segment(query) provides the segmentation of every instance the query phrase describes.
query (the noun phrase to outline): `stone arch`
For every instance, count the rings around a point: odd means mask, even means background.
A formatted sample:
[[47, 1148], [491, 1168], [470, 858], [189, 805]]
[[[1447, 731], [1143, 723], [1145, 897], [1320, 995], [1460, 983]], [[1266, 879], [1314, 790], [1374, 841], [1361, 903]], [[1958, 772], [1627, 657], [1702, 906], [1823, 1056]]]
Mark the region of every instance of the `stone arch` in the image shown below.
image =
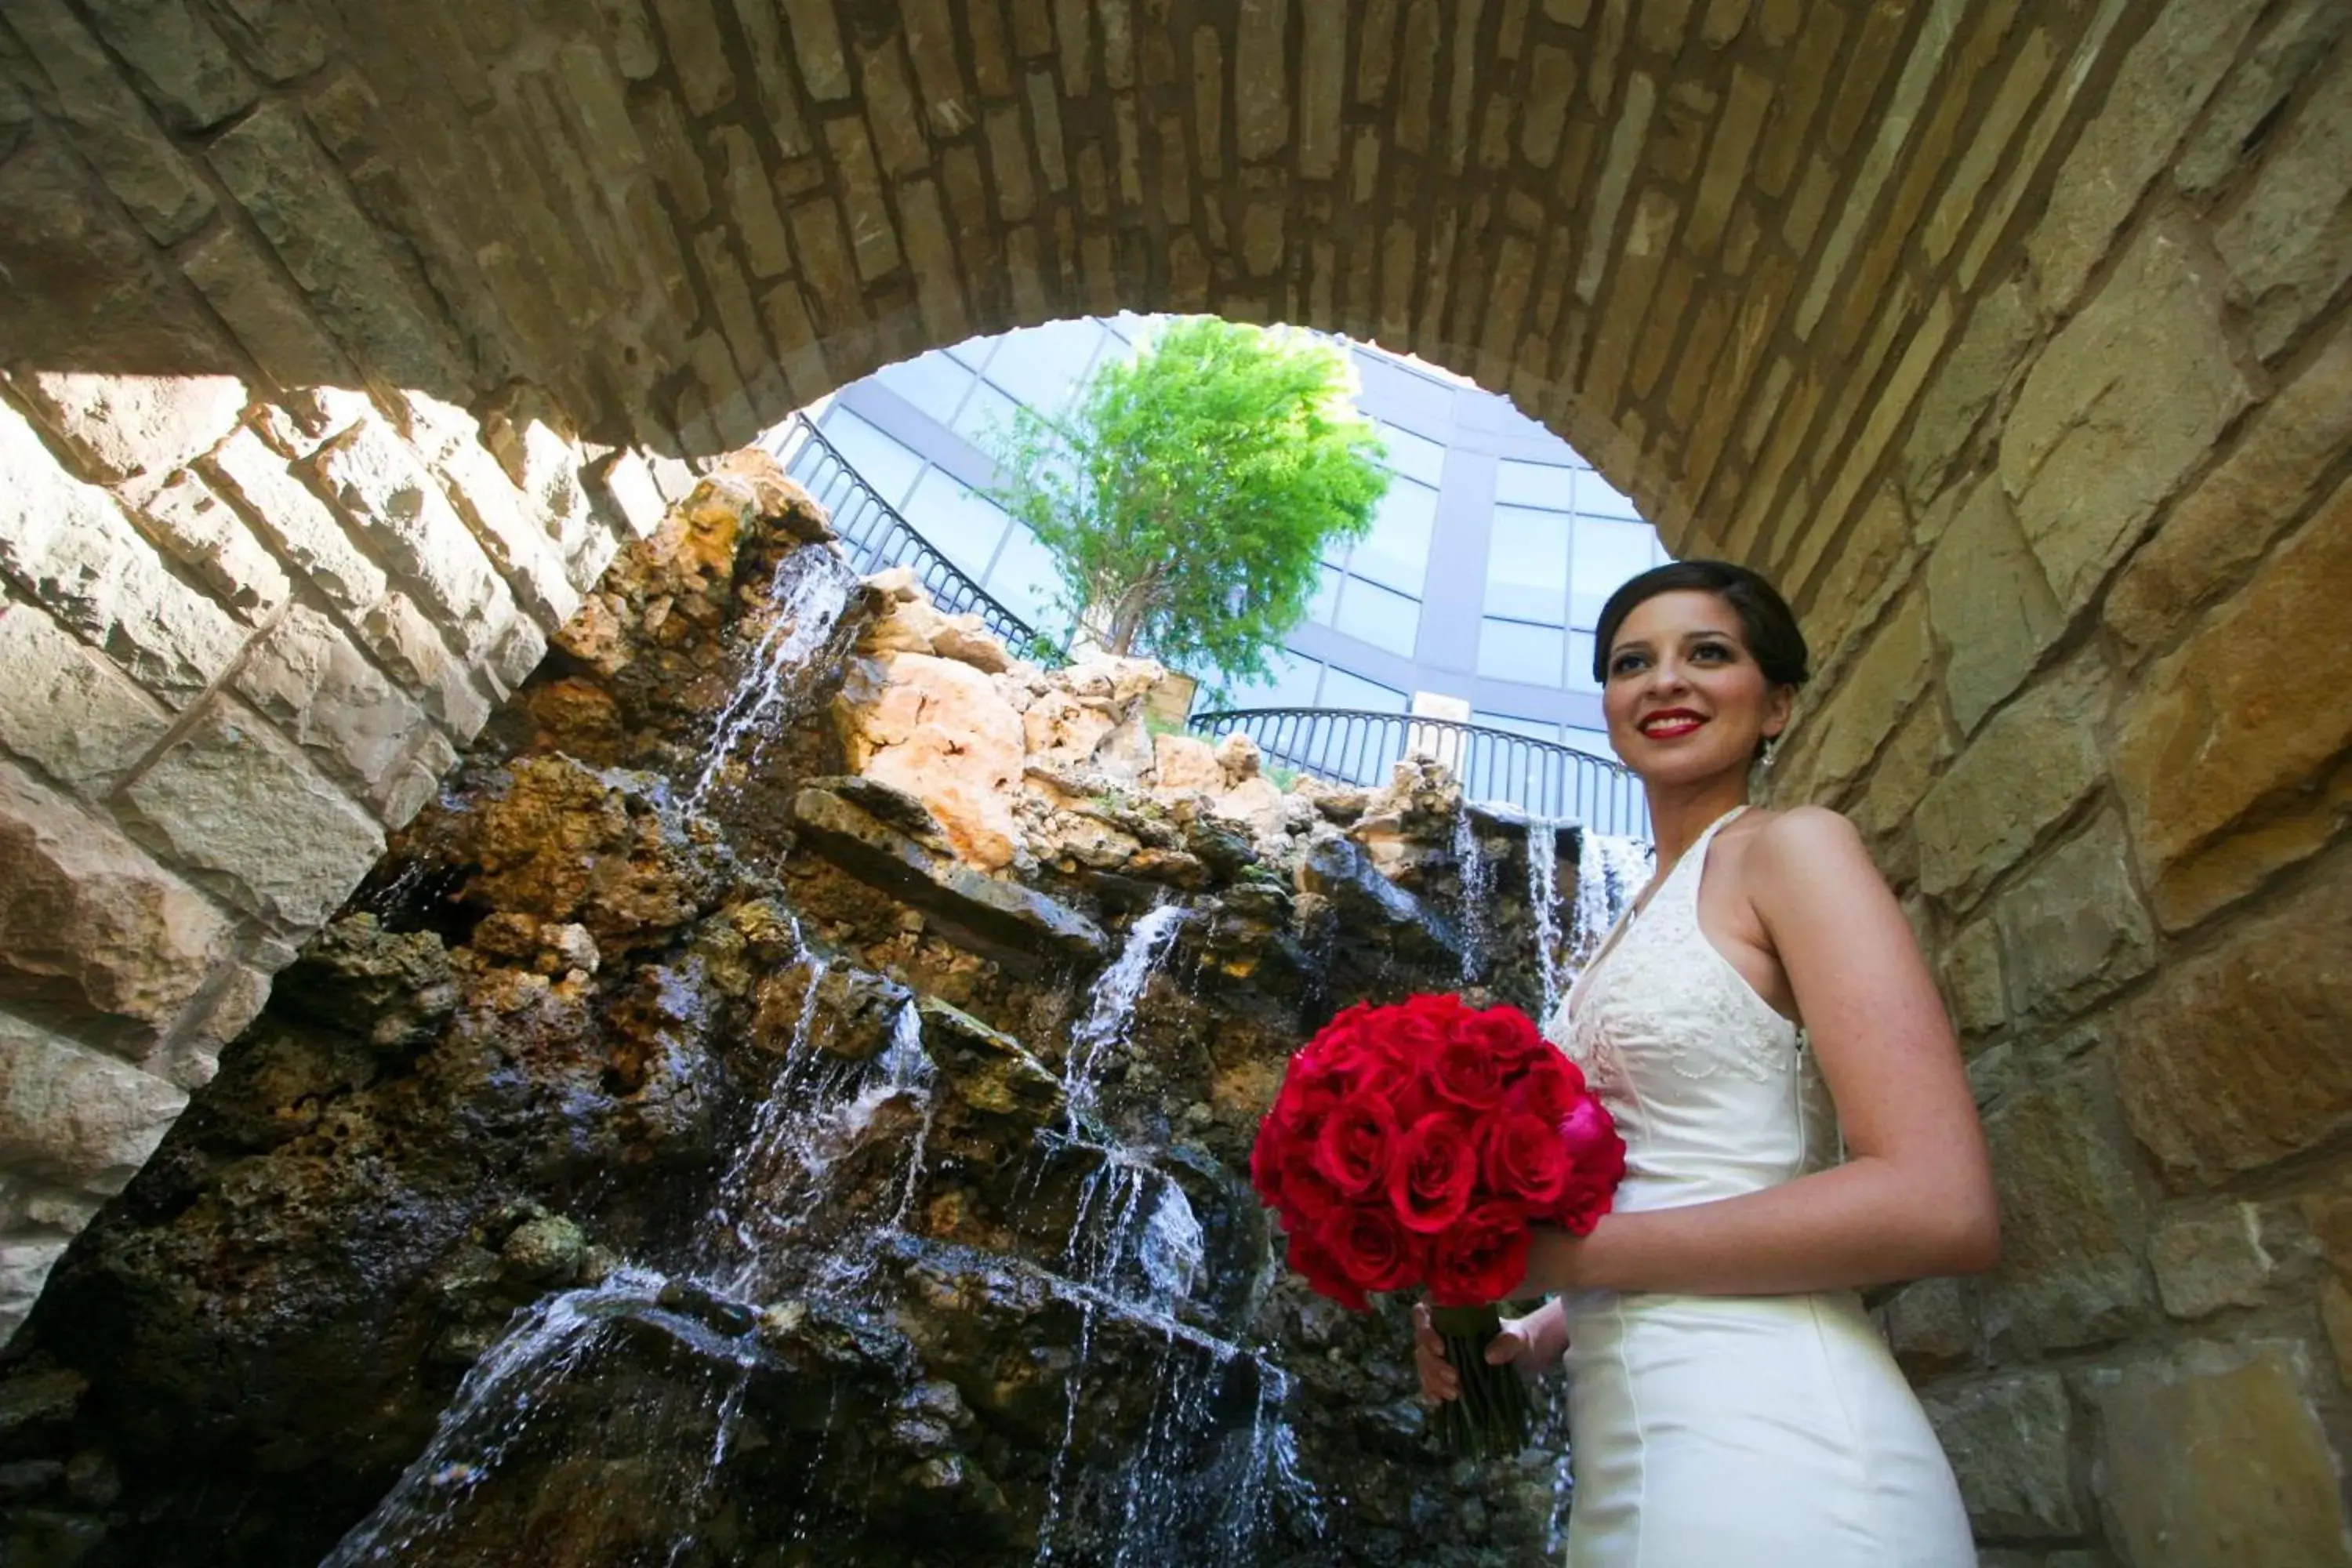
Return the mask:
[[[2240, 1521], [2340, 1549], [2340, 1519], [2261, 1517], [2252, 1488], [2185, 1488], [2132, 1427], [2279, 1415], [2284, 1462], [2331, 1476], [2348, 1407], [2325, 1347], [2352, 1317], [2313, 1255], [2351, 1263], [2335, 1215], [2352, 1081], [2342, 1069], [2345, 756], [2352, 713], [2326, 688], [2281, 705], [2263, 673], [2341, 637], [2352, 349], [2344, 319], [2352, 84], [2338, 7], [2315, 3], [1766, 0], [530, 0], [413, 5], [23, 0], [0, 19], [0, 1272], [19, 1301], [94, 1201], [125, 1176], [315, 927], [687, 468], [848, 378], [968, 334], [1118, 307], [1286, 320], [1381, 339], [1508, 392], [1636, 497], [1678, 553], [1725, 553], [1775, 572], [1808, 615], [1824, 670], [1780, 787], [1846, 805], [1905, 895], [1965, 1029], [2010, 1187], [2011, 1261], [1987, 1282], [1913, 1286], [1888, 1303], [1890, 1329], [1956, 1440], [2024, 1444], [2035, 1472], [1979, 1482], [1979, 1521], [2005, 1537], [2086, 1540], [2098, 1529], [2068, 1456], [2098, 1449], [2123, 1550], [2180, 1495], [2219, 1499], [2173, 1537], [2219, 1542]], [[2071, 1402], [2049, 1356], [2104, 1356]], [[2259, 1354], [2246, 1322], [2308, 1347]]]

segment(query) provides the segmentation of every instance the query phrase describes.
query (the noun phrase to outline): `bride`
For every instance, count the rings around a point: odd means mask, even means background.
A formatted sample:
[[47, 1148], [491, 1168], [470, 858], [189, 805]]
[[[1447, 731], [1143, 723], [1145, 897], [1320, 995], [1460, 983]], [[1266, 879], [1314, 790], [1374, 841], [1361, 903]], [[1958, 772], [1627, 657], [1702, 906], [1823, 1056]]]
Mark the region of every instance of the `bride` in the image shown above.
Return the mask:
[[[1573, 1491], [1569, 1568], [1706, 1568], [1736, 1563], [1824, 1568], [1974, 1564], [1970, 1531], [1946, 1456], [1854, 1292], [1867, 1285], [1990, 1268], [1998, 1252], [1998, 1220], [1982, 1135], [1957, 1045], [1909, 927], [1847, 820], [1826, 809], [1756, 810], [1747, 804], [1751, 763], [1769, 767], [1806, 670], [1807, 647], [1787, 605], [1766, 580], [1736, 564], [1690, 560], [1635, 576], [1610, 598], [1598, 623], [1596, 661], [1612, 745], [1645, 784], [1658, 855], [1658, 874], [1597, 951], [1546, 1031], [1584, 1071], [1628, 1142], [1628, 1167], [1614, 1209], [1586, 1239], [1538, 1229], [1522, 1293], [1556, 1293], [1487, 1346], [1487, 1360], [1568, 1370]], [[1458, 1383], [1423, 1310], [1416, 1363], [1427, 1396], [1454, 1398]]]

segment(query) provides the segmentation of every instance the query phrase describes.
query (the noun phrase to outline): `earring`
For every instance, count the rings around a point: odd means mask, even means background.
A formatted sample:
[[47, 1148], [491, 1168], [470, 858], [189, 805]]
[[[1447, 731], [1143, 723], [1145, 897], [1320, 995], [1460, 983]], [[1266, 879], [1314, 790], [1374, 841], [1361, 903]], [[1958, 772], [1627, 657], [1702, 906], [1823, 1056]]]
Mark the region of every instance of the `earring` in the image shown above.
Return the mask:
[[1768, 774], [1773, 767], [1779, 747], [1779, 736], [1767, 738], [1764, 743], [1759, 761], [1759, 769]]

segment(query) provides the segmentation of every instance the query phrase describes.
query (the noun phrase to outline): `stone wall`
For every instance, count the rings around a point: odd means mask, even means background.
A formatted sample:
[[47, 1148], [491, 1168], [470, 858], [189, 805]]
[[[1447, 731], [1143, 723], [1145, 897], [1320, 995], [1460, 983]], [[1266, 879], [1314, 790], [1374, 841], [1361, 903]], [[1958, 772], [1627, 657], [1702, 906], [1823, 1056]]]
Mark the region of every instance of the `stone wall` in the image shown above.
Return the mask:
[[1966, 1027], [2010, 1194], [2010, 1260], [1990, 1281], [1907, 1291], [1888, 1316], [1968, 1467], [1980, 1529], [2006, 1552], [2227, 1562], [2257, 1535], [2312, 1562], [2344, 1559], [2336, 1458], [2352, 1436], [2330, 1329], [2352, 1324], [2336, 1194], [2352, 1078], [2341, 1065], [2347, 712], [2326, 679], [2345, 563], [2352, 68], [2329, 0], [20, 0], [0, 16], [0, 574], [6, 582], [5, 997], [14, 1015], [4, 1135], [10, 1223], [45, 1227], [0, 1257], [17, 1294], [146, 1142], [307, 921], [334, 899], [597, 563], [615, 522], [658, 510], [654, 478], [883, 363], [979, 332], [1089, 310], [1192, 309], [1372, 334], [1507, 390], [1637, 498], [1675, 550], [1758, 562], [1791, 589], [1827, 657], [1780, 787], [1852, 809], [1899, 881]]
[[[383, 852], [385, 830], [407, 821], [603, 569], [628, 514], [583, 488], [583, 450], [513, 397], [479, 416], [422, 395], [281, 394], [235, 377], [144, 379], [17, 367], [0, 397], [0, 1332], [15, 1327], [67, 1240], [137, 1167], [267, 994], [269, 979]], [[651, 499], [651, 476], [638, 461], [622, 479]]]
[[1885, 1303], [1885, 1323], [1958, 1458], [1992, 1560], [2172, 1563], [2347, 1562], [2339, 1457], [2351, 1440], [2352, 973], [2344, 942], [2352, 926], [2352, 699], [2332, 674], [2352, 590], [2352, 342], [2343, 300], [2352, 121], [2340, 7], [2171, 5], [2122, 57], [2013, 266], [1990, 291], [1930, 295], [1931, 331], [1949, 341], [1841, 540], [1825, 545], [1802, 524], [1822, 491], [1797, 485], [1740, 551], [1806, 589], [1803, 610], [1825, 646], [1824, 679], [1798, 720], [1777, 793], [1843, 805], [1865, 828], [1938, 964], [1985, 1110], [2006, 1211], [2006, 1261], [1986, 1279], [1914, 1284]]

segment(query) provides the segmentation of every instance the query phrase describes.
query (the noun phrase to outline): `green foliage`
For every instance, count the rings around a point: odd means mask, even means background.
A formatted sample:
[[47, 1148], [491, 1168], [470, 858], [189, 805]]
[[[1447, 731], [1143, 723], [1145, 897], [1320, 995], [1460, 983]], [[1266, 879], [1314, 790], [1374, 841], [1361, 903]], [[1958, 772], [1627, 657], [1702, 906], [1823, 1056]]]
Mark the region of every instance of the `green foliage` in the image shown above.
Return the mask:
[[1147, 653], [1181, 670], [1214, 669], [1234, 682], [1265, 674], [1268, 654], [1303, 616], [1317, 583], [1318, 560], [1330, 543], [1362, 537], [1388, 483], [1376, 436], [1348, 402], [1346, 360], [1319, 341], [1204, 318], [1171, 321], [1137, 355], [1097, 371], [1061, 417], [1021, 410], [993, 453], [1010, 480], [993, 498], [1027, 525], [1055, 557], [1064, 612], [1109, 653]]

